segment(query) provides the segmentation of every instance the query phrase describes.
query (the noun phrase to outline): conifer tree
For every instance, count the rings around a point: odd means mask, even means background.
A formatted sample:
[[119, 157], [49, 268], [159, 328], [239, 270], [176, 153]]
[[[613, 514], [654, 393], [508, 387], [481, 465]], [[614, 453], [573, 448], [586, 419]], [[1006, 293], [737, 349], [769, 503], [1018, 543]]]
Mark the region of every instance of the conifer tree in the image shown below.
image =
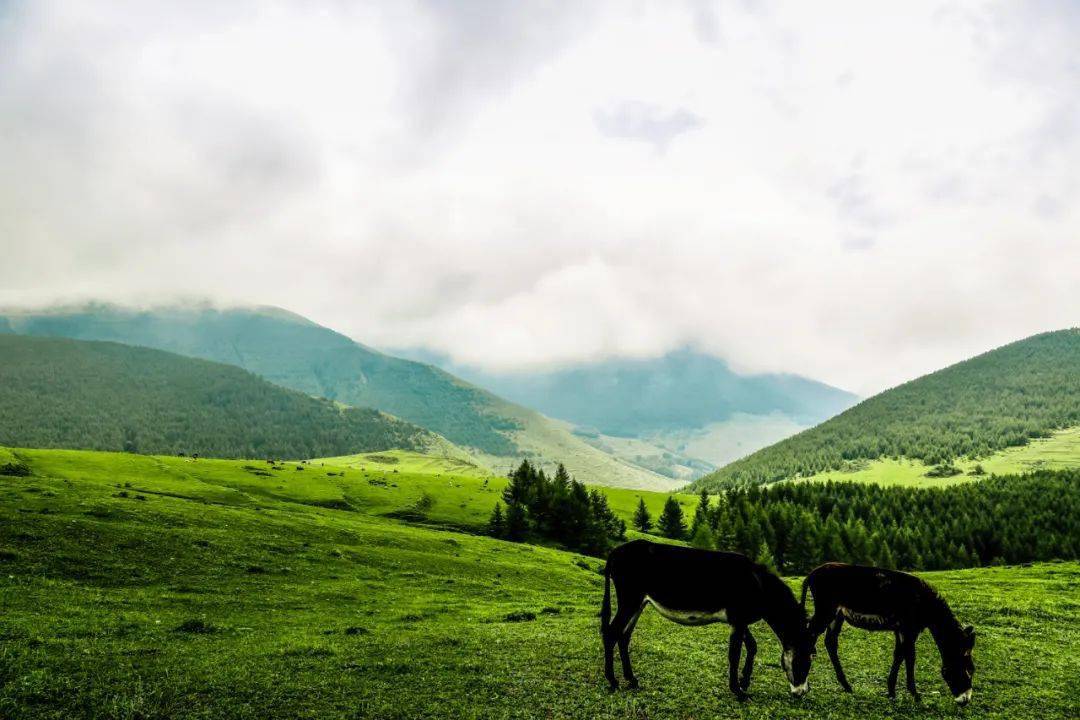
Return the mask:
[[714, 549], [715, 543], [712, 533], [707, 522], [702, 522], [697, 525], [696, 531], [692, 532], [690, 538], [690, 544], [694, 547], [705, 549]]
[[523, 505], [519, 503], [512, 503], [507, 505], [507, 509], [505, 515], [505, 537], [510, 540], [517, 541], [522, 541], [526, 538], [529, 528], [527, 513]]
[[664, 536], [674, 539], [682, 539], [686, 536], [687, 530], [682, 509], [678, 502], [674, 497], [669, 495], [667, 499], [662, 513], [658, 521], [658, 528]]
[[639, 532], [648, 533], [652, 528], [652, 518], [646, 506], [643, 498], [639, 496], [639, 502], [633, 518], [633, 525]]
[[506, 533], [506, 526], [501, 503], [497, 502], [488, 523], [487, 530], [488, 534], [494, 537], [499, 538], [503, 537]]
[[699, 501], [694, 513], [691, 524], [690, 531], [691, 538], [696, 536], [702, 526], [707, 526], [710, 508], [710, 499], [707, 490], [703, 488], [699, 494]]
[[753, 557], [753, 560], [757, 563], [775, 571], [776, 569], [775, 559], [767, 544], [762, 540], [756, 553]]

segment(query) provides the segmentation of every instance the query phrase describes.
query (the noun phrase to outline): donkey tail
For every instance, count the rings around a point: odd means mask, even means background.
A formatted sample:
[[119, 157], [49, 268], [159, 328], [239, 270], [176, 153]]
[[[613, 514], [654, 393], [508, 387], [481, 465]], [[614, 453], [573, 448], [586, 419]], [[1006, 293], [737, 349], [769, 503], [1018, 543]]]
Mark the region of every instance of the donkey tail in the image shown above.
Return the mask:
[[603, 637], [607, 636], [610, 623], [611, 612], [610, 589], [611, 582], [610, 575], [610, 563], [606, 563], [604, 572], [605, 578], [605, 586], [601, 612], [601, 632]]
[[807, 575], [804, 579], [802, 583], [801, 590], [801, 596], [800, 603], [801, 607], [805, 610], [807, 593], [810, 588], [810, 584], [812, 575]]

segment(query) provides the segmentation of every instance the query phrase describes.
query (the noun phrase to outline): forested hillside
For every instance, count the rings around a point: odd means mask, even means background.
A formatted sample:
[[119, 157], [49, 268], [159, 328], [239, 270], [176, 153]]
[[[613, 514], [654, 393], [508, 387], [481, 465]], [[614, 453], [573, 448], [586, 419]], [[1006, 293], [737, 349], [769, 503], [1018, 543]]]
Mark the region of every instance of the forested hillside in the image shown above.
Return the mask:
[[136, 312], [112, 306], [91, 305], [67, 311], [13, 314], [7, 318], [15, 333], [111, 341], [143, 346], [239, 366], [278, 385], [351, 405], [376, 408], [442, 434], [456, 443], [498, 455], [515, 453], [515, 446], [501, 430], [518, 427], [513, 421], [484, 411], [491, 401], [487, 393], [458, 381], [437, 368], [384, 355], [292, 313], [275, 308], [219, 310], [207, 308], [167, 308]]
[[378, 409], [432, 431], [479, 454], [488, 465], [505, 472], [526, 456], [554, 469], [554, 460], [562, 460], [575, 476], [592, 483], [630, 487], [673, 488], [681, 483], [618, 460], [571, 434], [568, 428], [531, 410], [506, 401], [434, 367], [380, 353], [286, 310], [268, 307], [220, 309], [204, 306], [181, 306], [138, 310], [94, 303], [84, 306], [32, 311], [0, 311], [0, 325], [6, 318], [13, 333], [123, 342], [234, 365], [254, 373], [275, 384], [353, 406]]
[[917, 379], [873, 397], [818, 426], [755, 453], [697, 481], [694, 487], [714, 489], [732, 485], [764, 483], [848, 467], [861, 461], [882, 458], [918, 459], [929, 465], [947, 463], [961, 457], [979, 457], [1049, 435], [1052, 430], [1080, 425], [1080, 329], [1070, 329], [1033, 336]]
[[306, 458], [394, 448], [416, 449], [448, 442], [416, 426], [370, 409], [342, 409], [334, 403], [275, 386], [239, 368], [154, 350], [111, 343], [2, 334], [0, 338], [0, 445], [31, 447], [64, 447], [160, 454], [197, 453], [219, 457], [265, 457]]
[[947, 569], [1060, 558], [1080, 558], [1080, 470], [1042, 471], [1022, 476], [999, 476], [940, 489], [889, 487], [850, 482], [782, 483], [773, 486], [736, 488], [697, 506], [691, 530], [695, 545], [742, 552], [789, 574], [804, 574], [824, 559], [905, 569]]

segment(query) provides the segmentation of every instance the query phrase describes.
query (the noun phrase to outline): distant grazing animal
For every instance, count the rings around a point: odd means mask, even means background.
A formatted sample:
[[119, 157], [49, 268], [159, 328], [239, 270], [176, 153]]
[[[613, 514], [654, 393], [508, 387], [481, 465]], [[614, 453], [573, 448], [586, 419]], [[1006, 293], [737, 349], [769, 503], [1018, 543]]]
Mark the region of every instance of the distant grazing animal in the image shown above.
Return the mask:
[[809, 623], [809, 631], [814, 640], [825, 630], [825, 644], [840, 684], [846, 692], [852, 692], [838, 657], [838, 636], [845, 620], [856, 627], [872, 631], [892, 631], [895, 636], [893, 661], [888, 680], [888, 696], [894, 697], [900, 662], [905, 661], [907, 689], [915, 698], [919, 698], [914, 679], [916, 643], [919, 633], [928, 628], [936, 643], [942, 659], [942, 676], [958, 704], [967, 704], [972, 696], [974, 628], [960, 625], [948, 605], [929, 584], [910, 574], [879, 568], [828, 562], [813, 570], [803, 582], [802, 601], [804, 607], [808, 589], [814, 598], [814, 614]]
[[[605, 588], [601, 613], [601, 632], [605, 656], [605, 675], [613, 692], [619, 686], [613, 668], [613, 649], [618, 644], [624, 678], [632, 689], [639, 686], [629, 659], [629, 643], [638, 618], [649, 603], [663, 616], [682, 625], [703, 625], [724, 621], [732, 626], [728, 652], [730, 689], [740, 700], [747, 699], [757, 644], [748, 627], [763, 618], [779, 639], [783, 649], [781, 663], [789, 681], [791, 695], [798, 697], [809, 691], [808, 674], [812, 660], [813, 644], [807, 632], [805, 612], [788, 586], [766, 568], [737, 553], [719, 552], [636, 540], [617, 547], [609, 556], [605, 570]], [[615, 617], [611, 618], [610, 588], [613, 583], [615, 587], [618, 608]], [[745, 643], [747, 654], [741, 677], [738, 672], [741, 649]]]

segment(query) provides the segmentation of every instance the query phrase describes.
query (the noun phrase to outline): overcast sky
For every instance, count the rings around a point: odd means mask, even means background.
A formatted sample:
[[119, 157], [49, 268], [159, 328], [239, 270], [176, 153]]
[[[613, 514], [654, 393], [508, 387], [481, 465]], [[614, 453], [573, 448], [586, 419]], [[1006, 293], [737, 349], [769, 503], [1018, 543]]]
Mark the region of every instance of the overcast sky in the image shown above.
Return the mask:
[[182, 296], [284, 306], [377, 347], [424, 347], [488, 369], [518, 368], [618, 355], [648, 357], [687, 345], [721, 356], [745, 371], [794, 371], [866, 394], [1030, 333], [1080, 324], [1080, 2], [898, 2], [886, 13], [881, 3], [735, 2], [299, 2], [0, 2], [0, 306], [93, 298], [145, 303]]

